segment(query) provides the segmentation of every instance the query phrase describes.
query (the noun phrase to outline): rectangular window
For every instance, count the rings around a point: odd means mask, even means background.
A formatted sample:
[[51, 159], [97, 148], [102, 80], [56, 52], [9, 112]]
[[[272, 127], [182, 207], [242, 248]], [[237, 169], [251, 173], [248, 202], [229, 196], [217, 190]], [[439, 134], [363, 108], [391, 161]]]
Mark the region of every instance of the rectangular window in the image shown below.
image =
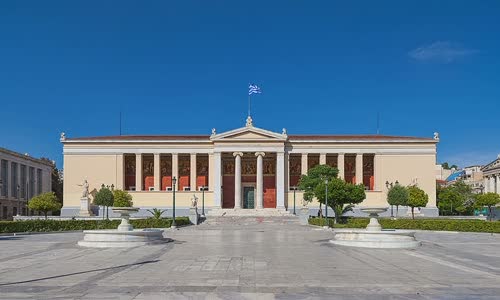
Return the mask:
[[18, 198], [19, 194], [18, 189], [19, 191], [18, 182], [18, 164], [14, 162], [11, 162], [11, 187], [12, 195], [14, 198]]
[[4, 197], [7, 197], [8, 193], [8, 186], [9, 188], [8, 181], [8, 162], [5, 160], [1, 160], [0, 169], [0, 186], [1, 192], [0, 190], [0, 195]]
[[34, 167], [29, 167], [29, 173], [28, 190], [28, 199], [30, 199], [34, 196], [35, 178], [35, 171]]
[[21, 175], [20, 190], [20, 197], [22, 198], [26, 198], [26, 194], [27, 178], [26, 165], [21, 165], [20, 168]]
[[42, 171], [41, 169], [37, 169], [37, 194], [39, 194], [43, 193], [42, 186], [43, 186], [42, 183]]

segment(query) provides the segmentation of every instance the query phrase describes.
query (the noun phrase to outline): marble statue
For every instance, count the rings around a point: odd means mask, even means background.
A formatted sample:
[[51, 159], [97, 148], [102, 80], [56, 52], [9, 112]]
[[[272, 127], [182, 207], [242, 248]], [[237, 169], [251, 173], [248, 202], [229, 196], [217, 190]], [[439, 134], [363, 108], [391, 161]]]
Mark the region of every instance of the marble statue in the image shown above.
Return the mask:
[[214, 128], [212, 128], [211, 133], [212, 136], [216, 135], [216, 129]]
[[282, 131], [282, 135], [287, 135], [287, 131], [286, 128], [283, 128]]
[[438, 132], [434, 132], [434, 138], [433, 136], [434, 140], [439, 140], [439, 133]]
[[62, 141], [66, 140], [66, 137], [64, 132], [61, 132], [60, 137], [60, 141]]
[[83, 183], [80, 185], [77, 186], [82, 186], [82, 198], [88, 198], [89, 194], [89, 185], [86, 179], [85, 179]]
[[251, 117], [252, 116], [248, 116], [246, 120], [246, 126], [248, 127], [252, 127], [253, 125], [253, 121]]
[[197, 195], [193, 195], [192, 199], [191, 197], [192, 207], [195, 208], [197, 207], [197, 202], [198, 198], [195, 196]]

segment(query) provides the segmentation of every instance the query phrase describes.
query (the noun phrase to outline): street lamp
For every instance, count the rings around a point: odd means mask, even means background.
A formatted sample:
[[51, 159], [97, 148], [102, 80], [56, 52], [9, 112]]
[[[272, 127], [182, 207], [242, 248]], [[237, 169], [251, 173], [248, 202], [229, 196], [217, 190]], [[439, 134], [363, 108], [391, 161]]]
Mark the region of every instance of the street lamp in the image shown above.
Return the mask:
[[327, 177], [325, 180], [325, 216], [327, 224], [328, 228], [329, 227], [328, 214], [328, 182], [329, 182]]
[[171, 226], [172, 229], [174, 229], [176, 228], [175, 213], [175, 198], [176, 182], [177, 180], [175, 176], [174, 176], [172, 180], [172, 184], [173, 198], [173, 220]]
[[293, 214], [296, 215], [296, 192], [297, 188], [298, 187], [294, 186], [292, 188], [294, 194], [292, 195], [294, 195], [293, 202]]

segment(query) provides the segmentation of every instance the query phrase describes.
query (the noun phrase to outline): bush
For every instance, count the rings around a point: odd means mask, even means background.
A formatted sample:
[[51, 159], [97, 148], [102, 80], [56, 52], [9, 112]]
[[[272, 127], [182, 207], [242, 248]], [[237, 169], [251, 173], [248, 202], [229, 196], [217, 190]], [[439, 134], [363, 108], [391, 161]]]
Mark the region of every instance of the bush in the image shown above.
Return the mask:
[[113, 193], [114, 198], [113, 207], [131, 207], [133, 206], [132, 197], [128, 192], [121, 190], [114, 190]]
[[58, 201], [56, 196], [54, 192], [47, 192], [45, 193], [44, 193], [34, 197], [30, 200], [28, 205], [29, 209], [34, 210], [40, 211], [44, 213], [45, 219], [47, 219], [47, 214], [49, 211], [53, 211], [61, 209], [61, 205]]
[[[50, 232], [84, 230], [109, 229], [116, 229], [122, 220], [39, 220], [27, 220], [25, 221], [0, 221], [0, 233], [29, 232]], [[133, 219], [129, 221], [136, 229], [151, 228], [170, 228], [173, 219]], [[179, 217], [175, 219], [178, 226], [191, 224], [188, 217]]]
[[[380, 218], [379, 221], [383, 229], [405, 229], [422, 230], [445, 231], [477, 232], [500, 233], [500, 221], [491, 222], [480, 220], [461, 220], [439, 219], [394, 219]], [[369, 222], [369, 218], [348, 218], [346, 224], [334, 224], [334, 220], [329, 218], [329, 223], [330, 227], [341, 228], [365, 228]], [[326, 221], [323, 217], [323, 224], [320, 218], [310, 218], [308, 224], [320, 226], [326, 225]]]

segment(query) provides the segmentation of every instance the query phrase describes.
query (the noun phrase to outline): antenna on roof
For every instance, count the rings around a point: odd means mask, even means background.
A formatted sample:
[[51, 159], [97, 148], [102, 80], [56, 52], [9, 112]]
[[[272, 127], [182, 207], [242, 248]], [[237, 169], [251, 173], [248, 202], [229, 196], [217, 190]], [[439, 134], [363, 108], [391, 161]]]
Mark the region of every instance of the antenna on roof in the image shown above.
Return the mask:
[[380, 123], [380, 114], [381, 113], [377, 112], [377, 133], [375, 134], [379, 135]]

